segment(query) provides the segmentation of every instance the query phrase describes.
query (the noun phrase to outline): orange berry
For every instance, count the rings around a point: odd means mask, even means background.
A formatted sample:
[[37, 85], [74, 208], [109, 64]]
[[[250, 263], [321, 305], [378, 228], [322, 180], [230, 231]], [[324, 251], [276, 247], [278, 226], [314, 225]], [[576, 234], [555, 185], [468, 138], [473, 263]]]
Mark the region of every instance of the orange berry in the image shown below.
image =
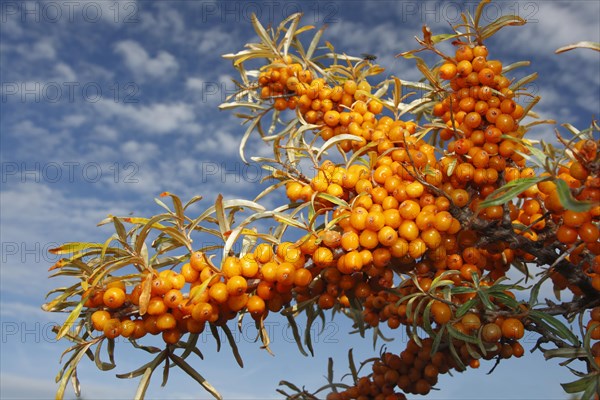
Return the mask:
[[121, 322], [121, 336], [128, 338], [134, 335], [135, 333], [136, 328], [136, 324], [133, 320], [126, 319]]
[[234, 276], [227, 280], [226, 287], [229, 296], [238, 296], [246, 292], [247, 287], [247, 283], [246, 279], [242, 276]]
[[208, 321], [213, 313], [213, 306], [209, 303], [205, 302], [201, 302], [196, 304], [193, 309], [191, 314], [193, 319], [197, 321]]
[[111, 319], [111, 316], [109, 312], [105, 310], [97, 310], [92, 314], [91, 319], [94, 329], [101, 331], [104, 330], [104, 327], [107, 321]]
[[430, 312], [435, 322], [440, 325], [448, 323], [452, 317], [452, 312], [450, 308], [447, 304], [440, 301], [435, 300], [432, 304]]
[[256, 317], [259, 316], [263, 315], [266, 306], [264, 300], [260, 297], [256, 295], [254, 295], [249, 298], [247, 302], [246, 307], [249, 313]]
[[565, 225], [561, 225], [558, 229], [556, 233], [556, 237], [561, 243], [569, 245], [575, 243], [577, 239], [578, 235], [578, 231], [571, 227]]
[[121, 321], [117, 318], [113, 318], [107, 320], [104, 325], [103, 330], [105, 336], [110, 339], [113, 339], [117, 337], [121, 334], [122, 329], [121, 325]]
[[183, 300], [183, 296], [180, 290], [178, 289], [171, 289], [171, 290], [167, 292], [164, 296], [163, 300], [165, 305], [170, 308], [177, 308], [177, 307]]
[[524, 328], [523, 323], [519, 320], [515, 318], [508, 318], [503, 321], [501, 329], [502, 329], [502, 335], [507, 339], [515, 339], [517, 340], [522, 338], [524, 334]]
[[579, 236], [584, 242], [589, 243], [597, 242], [600, 236], [600, 232], [597, 226], [590, 222], [585, 222], [579, 227], [578, 232]]
[[[178, 343], [181, 337], [181, 332], [177, 329], [170, 329], [163, 331], [162, 336], [163, 341], [168, 344], [174, 344]], [[280, 100], [284, 100], [282, 99], [277, 99]]]
[[500, 340], [502, 336], [502, 331], [501, 327], [494, 323], [488, 323], [483, 326], [482, 333], [482, 339], [487, 342], [494, 343]]
[[379, 243], [385, 246], [390, 246], [396, 242], [398, 238], [398, 234], [396, 230], [393, 228], [388, 226], [384, 226], [378, 233], [377, 235]]
[[367, 249], [373, 249], [379, 244], [377, 232], [372, 231], [367, 229], [364, 229], [359, 236], [359, 242], [361, 246]]
[[242, 274], [242, 267], [237, 257], [227, 256], [223, 262], [221, 269], [226, 278], [230, 278], [234, 276], [238, 276]]
[[198, 271], [202, 271], [208, 264], [205, 258], [204, 253], [200, 251], [195, 251], [197, 252], [192, 253], [190, 257], [190, 264], [192, 268]]
[[450, 80], [454, 78], [456, 76], [457, 72], [457, 68], [455, 64], [448, 62], [446, 62], [441, 66], [439, 70], [439, 77], [445, 80]]
[[173, 314], [169, 313], [165, 313], [157, 317], [156, 323], [156, 327], [161, 331], [163, 331], [169, 329], [175, 328], [177, 324], [177, 322]]
[[260, 243], [256, 248], [254, 252], [254, 254], [255, 260], [263, 264], [267, 263], [273, 259], [274, 255], [273, 249], [271, 245], [267, 243]]
[[226, 302], [229, 295], [226, 284], [222, 282], [217, 282], [211, 286], [209, 290], [209, 297], [218, 303], [224, 303]]
[[410, 242], [418, 238], [419, 234], [419, 230], [415, 222], [411, 220], [404, 220], [398, 229], [400, 237], [405, 239]]
[[118, 308], [122, 306], [126, 300], [126, 296], [124, 291], [119, 287], [110, 287], [104, 292], [103, 297], [103, 301], [106, 306], [110, 308]]
[[147, 314], [152, 315], [158, 315], [163, 314], [167, 312], [168, 308], [164, 302], [163, 298], [160, 296], [153, 296], [149, 301], [147, 308]]
[[335, 298], [331, 295], [328, 293], [324, 293], [319, 296], [318, 302], [318, 306], [322, 309], [329, 309], [333, 307], [335, 303]]
[[570, 210], [566, 210], [563, 215], [563, 223], [567, 226], [571, 227], [576, 228], [580, 227], [583, 223], [589, 221], [589, 214], [585, 212], [577, 212]]

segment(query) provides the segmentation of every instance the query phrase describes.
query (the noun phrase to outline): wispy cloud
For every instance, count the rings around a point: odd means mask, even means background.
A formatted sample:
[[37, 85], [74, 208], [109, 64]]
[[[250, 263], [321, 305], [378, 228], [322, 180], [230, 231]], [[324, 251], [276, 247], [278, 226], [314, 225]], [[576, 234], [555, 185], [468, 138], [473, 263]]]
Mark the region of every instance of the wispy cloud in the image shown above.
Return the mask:
[[137, 78], [142, 80], [150, 78], [167, 79], [173, 77], [179, 69], [179, 65], [177, 59], [171, 54], [164, 50], [158, 51], [155, 57], [151, 57], [141, 44], [133, 40], [124, 40], [115, 44], [115, 52], [123, 57], [125, 64]]
[[165, 103], [156, 103], [149, 105], [145, 105], [123, 104], [104, 99], [94, 105], [100, 113], [102, 115], [107, 118], [115, 117], [125, 122], [133, 123], [133, 126], [138, 129], [140, 133], [157, 134], [162, 134], [173, 133], [179, 131], [185, 131], [189, 124], [193, 126], [195, 116], [191, 105], [183, 102]]

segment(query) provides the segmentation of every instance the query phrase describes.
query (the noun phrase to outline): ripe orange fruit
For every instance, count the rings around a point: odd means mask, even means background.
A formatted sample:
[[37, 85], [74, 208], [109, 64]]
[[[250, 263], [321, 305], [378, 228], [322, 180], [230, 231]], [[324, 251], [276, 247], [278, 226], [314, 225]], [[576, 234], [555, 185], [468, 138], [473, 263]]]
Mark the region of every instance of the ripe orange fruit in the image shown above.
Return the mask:
[[190, 257], [190, 264], [195, 270], [200, 271], [201, 271], [208, 265], [205, 258], [204, 253], [200, 251], [195, 251], [197, 252], [192, 253]]
[[177, 324], [177, 322], [173, 314], [169, 313], [165, 313], [157, 317], [156, 323], [156, 327], [161, 331], [174, 328]]
[[163, 297], [159, 296], [153, 296], [149, 301], [147, 309], [147, 314], [152, 315], [159, 315], [164, 313], [167, 312], [168, 308], [164, 302]]
[[217, 282], [210, 287], [209, 292], [209, 297], [218, 303], [224, 303], [226, 302], [229, 295], [226, 284], [222, 282]]
[[180, 290], [176, 289], [172, 289], [164, 295], [164, 299], [163, 300], [165, 305], [170, 308], [177, 308], [177, 307], [183, 300], [183, 296]]
[[247, 302], [246, 307], [249, 313], [256, 317], [257, 316], [262, 316], [265, 311], [265, 304], [264, 300], [260, 297], [256, 295], [254, 295], [249, 298]]
[[502, 324], [502, 335], [507, 339], [515, 339], [517, 340], [522, 338], [524, 334], [524, 328], [523, 323], [519, 320], [515, 318], [506, 318]]
[[481, 321], [478, 315], [473, 313], [467, 313], [462, 317], [461, 321], [464, 326], [469, 333], [478, 330], [481, 325]]
[[282, 262], [277, 268], [276, 275], [276, 279], [279, 283], [287, 285], [291, 285], [294, 281], [295, 275], [295, 269], [294, 265], [288, 262]]
[[234, 276], [238, 276], [242, 274], [242, 266], [237, 257], [229, 256], [224, 259], [221, 270], [224, 274], [226, 278], [230, 278]]
[[243, 293], [239, 295], [231, 295], [228, 297], [227, 304], [230, 310], [235, 312], [239, 311], [245, 307], [247, 303], [249, 297], [247, 293]]
[[483, 326], [482, 333], [482, 339], [487, 342], [495, 343], [495, 342], [499, 341], [502, 336], [502, 331], [501, 327], [494, 323], [488, 323]]
[[162, 338], [166, 344], [176, 344], [179, 340], [181, 337], [181, 332], [177, 329], [169, 329], [162, 332]]
[[234, 276], [227, 280], [226, 286], [228, 294], [231, 296], [237, 296], [242, 294], [246, 292], [247, 286], [247, 282], [244, 277], [237, 275], [239, 276]]
[[440, 78], [444, 79], [445, 80], [449, 80], [455, 77], [457, 73], [457, 68], [455, 64], [448, 62], [447, 62], [440, 66], [439, 73]]
[[113, 339], [117, 337], [121, 334], [122, 327], [121, 326], [121, 321], [117, 318], [111, 318], [106, 321], [104, 325], [103, 330], [105, 336], [110, 339]]
[[329, 309], [333, 307], [335, 303], [335, 298], [331, 295], [328, 293], [324, 293], [319, 297], [318, 302], [318, 304], [321, 309]]
[[197, 321], [208, 321], [213, 313], [213, 306], [209, 303], [204, 302], [200, 302], [193, 307], [192, 314], [192, 318]]
[[92, 314], [91, 319], [93, 325], [95, 330], [103, 331], [106, 323], [110, 318], [111, 320], [111, 316], [109, 312], [105, 310], [97, 310]]
[[103, 297], [103, 301], [106, 306], [110, 308], [119, 308], [125, 303], [126, 297], [124, 290], [119, 287], [110, 287], [104, 292]]
[[452, 317], [452, 312], [449, 306], [445, 303], [436, 300], [433, 303], [430, 310], [432, 316], [435, 322], [440, 325], [448, 323]]
[[561, 225], [556, 232], [556, 236], [559, 241], [564, 244], [572, 244], [576, 242], [578, 235], [578, 231], [575, 229], [566, 225]]

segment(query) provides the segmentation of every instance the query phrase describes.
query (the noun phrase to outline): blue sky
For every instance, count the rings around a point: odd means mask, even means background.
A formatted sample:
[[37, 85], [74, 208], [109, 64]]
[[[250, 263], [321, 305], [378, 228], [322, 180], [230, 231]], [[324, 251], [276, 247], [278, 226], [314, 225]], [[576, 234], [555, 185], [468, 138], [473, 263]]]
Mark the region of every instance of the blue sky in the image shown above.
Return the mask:
[[[0, 2], [0, 120], [1, 160], [0, 219], [1, 223], [0, 314], [0, 398], [53, 398], [58, 361], [66, 343], [54, 343], [50, 327], [62, 317], [40, 311], [46, 292], [61, 282], [47, 280], [47, 268], [58, 259], [46, 251], [64, 241], [101, 241], [109, 232], [95, 225], [107, 215], [150, 215], [160, 211], [152, 199], [169, 190], [186, 199], [201, 193], [203, 206], [210, 205], [219, 192], [227, 198], [251, 197], [260, 191], [256, 167], [243, 165], [236, 153], [243, 129], [231, 114], [217, 111], [218, 104], [235, 88], [230, 80], [235, 70], [219, 55], [241, 50], [244, 43], [255, 40], [248, 16], [256, 11], [265, 25], [302, 10], [306, 24], [329, 25], [324, 37], [339, 51], [357, 55], [365, 51], [377, 55], [386, 72], [407, 80], [418, 80], [418, 73], [411, 63], [393, 58], [396, 53], [413, 48], [423, 22], [439, 34], [447, 30], [446, 18], [457, 23], [457, 6], [463, 2], [430, 3], [390, 1], [305, 2], [101, 1], [54, 1], [34, 2], [6, 1]], [[600, 41], [600, 3], [596, 1], [549, 2], [539, 1], [505, 1], [492, 3], [483, 19], [515, 13], [531, 21], [523, 27], [507, 28], [487, 44], [492, 55], [505, 61], [532, 60], [532, 66], [517, 77], [538, 70], [540, 78], [530, 89], [544, 98], [536, 109], [541, 117], [570, 123], [581, 129], [588, 126], [592, 115], [600, 115], [600, 55], [584, 49], [555, 56], [554, 49], [581, 40]], [[303, 358], [289, 341], [283, 320], [273, 318], [273, 358], [252, 342], [254, 332], [249, 326], [239, 340], [246, 367], [240, 370], [229, 352], [216, 353], [214, 343], [208, 337], [202, 348], [206, 359], [193, 365], [228, 398], [278, 398], [274, 390], [281, 378], [315, 388], [323, 384], [327, 357], [335, 357], [338, 376], [347, 372], [347, 350], [354, 346], [356, 360], [374, 355], [370, 341], [347, 335], [349, 325], [343, 320], [328, 323], [315, 339], [317, 358]], [[569, 372], [535, 353], [522, 360], [503, 362], [491, 377], [484, 374], [492, 366], [483, 362], [480, 370], [442, 378], [431, 398], [443, 399], [522, 398], [566, 398], [558, 383], [572, 380]], [[114, 379], [114, 371], [102, 372], [83, 362], [79, 372], [85, 398], [132, 398], [138, 382]], [[167, 387], [160, 389], [159, 376], [151, 382], [150, 398], [197, 398], [205, 394], [185, 375], [173, 373]], [[141, 365], [143, 356], [123, 345], [119, 347], [117, 374]], [[268, 148], [257, 140], [251, 140], [246, 154], [267, 154]], [[552, 128], [535, 129], [534, 137], [553, 140]], [[389, 347], [399, 351], [401, 339]], [[476, 2], [467, 2], [462, 5], [472, 10]], [[534, 336], [524, 341], [531, 347]]]

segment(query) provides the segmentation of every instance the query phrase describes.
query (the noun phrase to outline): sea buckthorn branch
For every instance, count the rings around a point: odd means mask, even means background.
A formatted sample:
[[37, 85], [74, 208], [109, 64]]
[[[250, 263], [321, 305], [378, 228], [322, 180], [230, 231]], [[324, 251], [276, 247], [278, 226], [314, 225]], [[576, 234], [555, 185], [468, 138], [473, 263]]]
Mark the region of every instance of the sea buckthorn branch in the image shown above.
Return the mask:
[[[576, 140], [563, 142], [564, 150], [540, 143], [547, 156], [524, 137], [531, 126], [549, 121], [522, 122], [526, 116], [534, 117], [535, 97], [524, 108], [514, 93], [527, 96], [524, 85], [536, 78], [535, 72], [513, 83], [506, 73], [526, 62], [504, 67], [501, 61], [492, 59], [482, 41], [504, 26], [523, 24], [519, 17], [504, 16], [482, 28], [479, 23], [483, 1], [472, 18], [467, 13], [453, 34], [435, 36], [424, 27], [420, 50], [401, 54], [416, 61], [424, 80], [412, 83], [393, 76], [374, 86], [367, 80], [383, 71], [369, 59], [337, 54], [332, 44], [319, 45], [324, 30], [317, 30], [305, 49], [304, 34], [314, 28], [300, 25], [300, 15], [292, 15], [275, 28], [265, 29], [254, 16], [252, 22], [260, 41], [237, 53], [226, 55], [240, 74], [239, 90], [220, 108], [242, 110], [236, 114], [247, 126], [239, 148], [243, 162], [245, 145], [254, 132], [272, 146], [272, 157], [253, 157], [267, 172], [270, 185], [252, 201], [216, 199], [215, 204], [191, 218], [187, 207], [201, 199], [197, 196], [185, 204], [168, 192], [174, 210], [157, 201], [167, 212], [150, 218], [109, 218], [117, 232], [105, 243], [74, 243], [55, 251], [75, 254], [50, 268], [81, 281], [59, 293], [44, 309], [71, 312], [57, 334], [76, 343], [60, 378], [60, 398], [70, 378], [78, 390], [76, 366], [84, 354], [91, 355], [100, 369], [113, 368], [114, 338], [121, 336], [156, 358], [121, 378], [141, 377], [137, 397], [142, 397], [154, 370], [164, 363], [164, 380], [172, 366], [184, 370], [217, 399], [221, 396], [186, 360], [192, 353], [202, 358], [197, 338], [208, 327], [220, 348], [219, 329], [225, 334], [238, 364], [243, 365], [228, 322], [248, 316], [254, 320], [264, 349], [270, 351], [265, 319], [276, 312], [288, 319], [301, 354], [314, 354], [310, 332], [312, 323], [330, 310], [352, 318], [357, 334], [372, 329], [374, 342], [384, 338], [382, 326], [405, 329], [411, 340], [399, 353], [384, 350], [357, 369], [349, 352], [351, 384], [334, 382], [332, 359], [328, 367], [327, 384], [313, 393], [282, 380], [282, 385], [296, 394], [283, 394], [295, 398], [314, 398], [317, 393], [332, 391], [328, 398], [405, 398], [404, 393], [427, 394], [437, 382], [439, 374], [479, 367], [481, 360], [500, 360], [525, 354], [520, 341], [526, 329], [540, 333], [540, 340], [562, 348], [545, 350], [544, 355], [588, 359], [588, 378], [565, 386], [566, 392], [590, 391], [596, 354], [589, 341], [600, 339], [599, 314], [594, 307], [582, 341], [554, 315], [563, 315], [569, 320], [594, 306], [600, 280], [599, 208], [593, 205], [600, 197], [597, 144], [589, 130], [580, 132], [567, 125]], [[550, 268], [540, 274], [527, 303], [516, 300], [514, 292], [529, 289], [506, 281], [506, 271], [515, 267], [528, 276], [527, 264]], [[575, 300], [550, 311], [538, 303], [539, 284], [551, 278], [556, 290], [571, 289]], [[284, 187], [287, 202], [269, 211], [256, 202]], [[441, 63], [431, 68], [413, 54], [429, 50], [441, 57]], [[424, 97], [406, 104], [401, 87], [425, 89]], [[165, 349], [138, 344], [146, 334], [162, 335]], [[434, 45], [444, 40], [454, 40], [455, 54], [443, 55]], [[111, 363], [100, 362], [99, 353], [105, 339]], [[304, 314], [307, 329], [301, 333], [295, 320]], [[265, 234], [256, 229], [260, 221], [272, 224]], [[366, 364], [373, 371], [365, 377], [357, 375]], [[299, 240], [283, 241], [287, 234], [302, 236]], [[540, 177], [528, 162], [546, 171]], [[202, 239], [203, 246], [193, 246], [192, 237]], [[314, 177], [300, 167], [311, 166]], [[75, 334], [67, 331], [78, 320]], [[417, 122], [399, 119], [413, 116]]]

